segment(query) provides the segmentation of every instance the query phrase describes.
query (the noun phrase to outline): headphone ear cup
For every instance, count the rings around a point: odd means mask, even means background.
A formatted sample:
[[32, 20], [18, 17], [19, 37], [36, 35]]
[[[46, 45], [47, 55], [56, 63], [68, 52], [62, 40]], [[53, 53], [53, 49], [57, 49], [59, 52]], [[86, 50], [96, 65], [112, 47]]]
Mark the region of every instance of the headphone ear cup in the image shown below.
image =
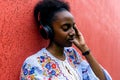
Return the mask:
[[43, 26], [44, 25], [40, 25], [40, 32], [43, 38], [46, 39], [52, 39], [53, 37], [53, 32], [51, 28], [47, 25]]

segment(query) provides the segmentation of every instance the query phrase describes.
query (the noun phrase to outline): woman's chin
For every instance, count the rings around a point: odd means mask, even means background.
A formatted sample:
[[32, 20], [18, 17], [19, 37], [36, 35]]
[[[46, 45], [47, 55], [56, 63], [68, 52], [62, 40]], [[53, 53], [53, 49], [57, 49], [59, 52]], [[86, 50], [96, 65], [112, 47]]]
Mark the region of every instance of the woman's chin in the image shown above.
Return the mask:
[[71, 47], [72, 45], [72, 43], [70, 43], [65, 46], [66, 47]]

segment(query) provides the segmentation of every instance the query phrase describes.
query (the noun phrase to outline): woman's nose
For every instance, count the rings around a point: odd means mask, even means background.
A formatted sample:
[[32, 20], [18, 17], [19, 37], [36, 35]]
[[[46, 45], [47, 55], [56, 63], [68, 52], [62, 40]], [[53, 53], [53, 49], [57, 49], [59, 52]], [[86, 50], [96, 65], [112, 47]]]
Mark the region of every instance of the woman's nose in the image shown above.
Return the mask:
[[71, 28], [69, 32], [70, 37], [71, 36], [74, 36], [75, 35], [75, 31], [74, 28]]

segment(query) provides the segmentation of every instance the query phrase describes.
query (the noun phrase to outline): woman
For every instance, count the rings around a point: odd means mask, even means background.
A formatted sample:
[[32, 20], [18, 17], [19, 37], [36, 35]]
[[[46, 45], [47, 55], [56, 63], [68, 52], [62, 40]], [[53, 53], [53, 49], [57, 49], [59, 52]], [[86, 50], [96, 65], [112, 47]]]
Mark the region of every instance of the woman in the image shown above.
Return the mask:
[[[92, 54], [84, 40], [83, 36], [77, 28], [75, 24], [75, 21], [73, 16], [70, 12], [69, 6], [67, 3], [60, 0], [45, 0], [38, 2], [38, 3], [35, 8], [34, 12], [35, 18], [38, 24], [39, 24], [39, 28], [43, 38], [51, 40], [47, 48], [44, 48], [39, 51], [35, 54], [27, 58], [24, 63], [21, 70], [21, 75], [20, 79], [23, 80], [111, 80], [111, 78], [110, 76], [105, 69], [103, 69], [95, 59]], [[73, 44], [81, 51], [83, 56], [85, 57], [87, 61], [83, 60], [80, 56], [79, 53], [77, 53], [75, 49], [71, 47], [72, 45]]]

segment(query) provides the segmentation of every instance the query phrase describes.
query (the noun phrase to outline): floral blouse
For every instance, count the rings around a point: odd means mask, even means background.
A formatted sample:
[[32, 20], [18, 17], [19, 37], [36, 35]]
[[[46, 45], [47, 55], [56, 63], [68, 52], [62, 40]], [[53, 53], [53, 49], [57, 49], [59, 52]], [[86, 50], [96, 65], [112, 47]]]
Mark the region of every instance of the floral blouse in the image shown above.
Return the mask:
[[[64, 61], [62, 61], [53, 56], [50, 52], [48, 52], [46, 48], [44, 48], [39, 51], [35, 54], [29, 57], [25, 60], [21, 69], [20, 80], [100, 80], [95, 75], [92, 70], [89, 64], [84, 60], [82, 60], [82, 59], [78, 53], [71, 47], [66, 47], [64, 50], [64, 54], [66, 58]], [[105, 75], [107, 80], [112, 80], [110, 76], [106, 70], [104, 68], [103, 71]]]

